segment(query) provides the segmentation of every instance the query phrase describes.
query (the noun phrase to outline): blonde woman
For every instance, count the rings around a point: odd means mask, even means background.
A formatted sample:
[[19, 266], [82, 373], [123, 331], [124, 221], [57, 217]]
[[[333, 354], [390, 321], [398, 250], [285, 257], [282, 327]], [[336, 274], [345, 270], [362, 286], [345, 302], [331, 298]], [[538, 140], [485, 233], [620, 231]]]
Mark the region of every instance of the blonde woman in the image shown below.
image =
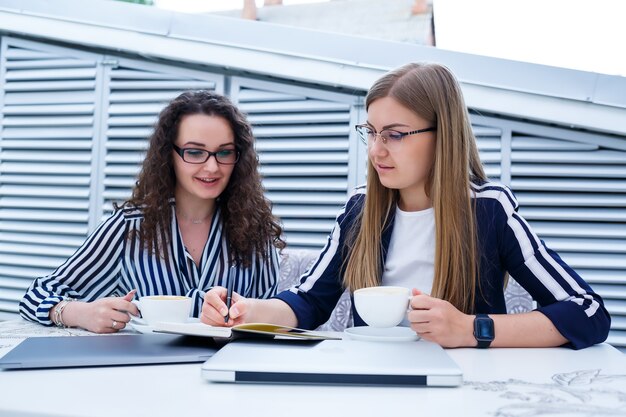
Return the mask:
[[[256, 321], [314, 328], [326, 321], [344, 289], [354, 290], [375, 285], [393, 285], [414, 288], [406, 323], [421, 337], [447, 347], [544, 347], [565, 345], [578, 349], [605, 341], [611, 321], [601, 299], [556, 253], [547, 248], [518, 213], [518, 204], [511, 191], [503, 185], [488, 182], [483, 170], [460, 87], [454, 76], [446, 67], [435, 64], [409, 64], [386, 74], [373, 85], [366, 98], [367, 121], [355, 128], [368, 147], [368, 186], [358, 188], [338, 216], [334, 229], [314, 266], [302, 277], [299, 285], [268, 300], [252, 300], [235, 295], [227, 325]], [[539, 308], [529, 313], [507, 315], [503, 293], [509, 273], [536, 299]], [[224, 288], [216, 288], [206, 294], [201, 320], [212, 325], [223, 325], [226, 312]], [[355, 325], [365, 325], [355, 311]]]

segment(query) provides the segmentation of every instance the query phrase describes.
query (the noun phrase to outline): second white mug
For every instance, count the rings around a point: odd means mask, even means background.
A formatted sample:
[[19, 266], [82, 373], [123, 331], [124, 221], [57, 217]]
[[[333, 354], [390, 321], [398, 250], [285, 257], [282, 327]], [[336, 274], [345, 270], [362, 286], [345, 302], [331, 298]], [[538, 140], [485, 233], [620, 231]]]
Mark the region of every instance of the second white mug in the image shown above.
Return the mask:
[[383, 286], [369, 287], [356, 290], [353, 295], [356, 310], [365, 323], [372, 327], [384, 328], [398, 326], [406, 316], [411, 296], [411, 290], [403, 287]]

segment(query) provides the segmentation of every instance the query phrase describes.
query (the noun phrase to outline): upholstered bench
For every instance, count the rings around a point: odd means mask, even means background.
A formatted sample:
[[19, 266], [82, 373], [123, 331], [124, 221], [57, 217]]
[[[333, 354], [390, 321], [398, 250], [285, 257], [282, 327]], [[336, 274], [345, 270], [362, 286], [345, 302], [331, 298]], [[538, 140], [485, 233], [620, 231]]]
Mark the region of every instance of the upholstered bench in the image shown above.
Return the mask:
[[[280, 275], [278, 291], [287, 289], [298, 283], [300, 276], [309, 269], [317, 258], [319, 253], [318, 251], [302, 249], [286, 249], [281, 252], [280, 271]], [[508, 313], [518, 313], [532, 310], [533, 306], [533, 301], [529, 294], [513, 279], [509, 277], [509, 281], [505, 293], [505, 297]], [[349, 293], [346, 289], [339, 302], [328, 321], [317, 329], [321, 330], [330, 330], [341, 331], [352, 324], [351, 302]]]

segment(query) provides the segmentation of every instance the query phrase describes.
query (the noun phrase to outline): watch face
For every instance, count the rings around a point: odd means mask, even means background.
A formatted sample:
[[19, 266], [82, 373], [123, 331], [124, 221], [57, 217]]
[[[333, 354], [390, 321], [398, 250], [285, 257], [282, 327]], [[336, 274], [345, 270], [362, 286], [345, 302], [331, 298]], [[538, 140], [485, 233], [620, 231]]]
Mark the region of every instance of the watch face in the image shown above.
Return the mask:
[[491, 341], [495, 338], [493, 322], [490, 318], [478, 318], [475, 322], [475, 336], [477, 340], [484, 340]]

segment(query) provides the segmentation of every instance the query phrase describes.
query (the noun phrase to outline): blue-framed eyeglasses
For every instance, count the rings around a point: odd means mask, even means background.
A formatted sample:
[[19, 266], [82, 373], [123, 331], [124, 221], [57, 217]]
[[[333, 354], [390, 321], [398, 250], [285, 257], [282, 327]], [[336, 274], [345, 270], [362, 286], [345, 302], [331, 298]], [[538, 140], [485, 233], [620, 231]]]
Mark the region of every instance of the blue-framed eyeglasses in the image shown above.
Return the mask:
[[181, 148], [173, 144], [173, 148], [181, 157], [185, 162], [193, 164], [202, 164], [207, 162], [211, 156], [214, 156], [218, 164], [229, 165], [233, 165], [238, 161], [240, 154], [236, 149], [223, 149], [213, 152], [207, 150], [195, 148]]

